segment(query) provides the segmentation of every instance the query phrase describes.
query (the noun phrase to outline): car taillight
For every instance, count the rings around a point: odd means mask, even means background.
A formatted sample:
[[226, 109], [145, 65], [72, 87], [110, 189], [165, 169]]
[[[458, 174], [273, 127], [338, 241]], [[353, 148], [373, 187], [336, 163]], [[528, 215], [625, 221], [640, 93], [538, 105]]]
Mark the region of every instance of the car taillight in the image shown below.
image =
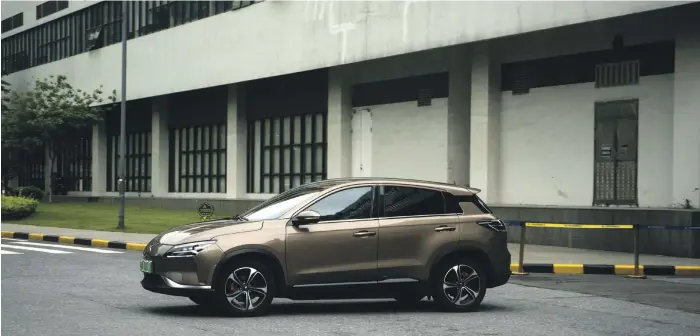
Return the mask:
[[493, 230], [499, 232], [506, 232], [507, 230], [507, 226], [500, 220], [492, 220], [490, 221], [481, 221], [477, 222], [477, 224], [482, 226]]

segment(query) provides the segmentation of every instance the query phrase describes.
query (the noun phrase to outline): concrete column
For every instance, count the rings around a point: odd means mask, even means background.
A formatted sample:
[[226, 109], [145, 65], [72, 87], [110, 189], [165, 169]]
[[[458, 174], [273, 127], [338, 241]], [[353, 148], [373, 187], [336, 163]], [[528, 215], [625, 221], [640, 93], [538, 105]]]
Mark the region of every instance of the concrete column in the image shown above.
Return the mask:
[[169, 191], [169, 153], [169, 139], [168, 116], [168, 101], [166, 96], [152, 98], [152, 122], [151, 145], [151, 178], [152, 182], [151, 187], [151, 192], [154, 197], [166, 197]]
[[700, 36], [695, 32], [699, 30], [686, 30], [683, 35], [676, 38], [674, 89], [673, 138], [673, 204], [684, 204], [688, 199], [695, 208], [700, 207], [700, 165], [700, 94], [700, 43]]
[[351, 176], [352, 139], [351, 134], [352, 111], [351, 96], [351, 87], [347, 84], [346, 77], [341, 69], [331, 68], [329, 72], [329, 88], [327, 126], [328, 155], [327, 156], [327, 178], [338, 178]]
[[501, 116], [500, 89], [500, 64], [493, 57], [486, 43], [475, 45], [472, 56], [471, 90], [470, 141], [470, 186], [481, 189], [480, 196], [488, 202], [498, 203], [500, 190], [500, 120]]
[[247, 185], [246, 181], [247, 173], [247, 123], [245, 107], [245, 87], [241, 84], [230, 84], [228, 88], [227, 121], [227, 153], [226, 158], [227, 162], [226, 181], [226, 194], [227, 198], [243, 198], [247, 193]]
[[93, 126], [92, 137], [92, 162], [91, 166], [92, 174], [91, 180], [92, 186], [92, 196], [99, 196], [103, 195], [108, 191], [106, 190], [107, 184], [107, 143], [108, 139], [104, 122]]
[[469, 161], [470, 151], [471, 81], [471, 60], [469, 48], [465, 46], [460, 46], [452, 49], [450, 53], [449, 76], [448, 111], [448, 173], [447, 171], [448, 182], [464, 186], [469, 185], [470, 173], [470, 165]]

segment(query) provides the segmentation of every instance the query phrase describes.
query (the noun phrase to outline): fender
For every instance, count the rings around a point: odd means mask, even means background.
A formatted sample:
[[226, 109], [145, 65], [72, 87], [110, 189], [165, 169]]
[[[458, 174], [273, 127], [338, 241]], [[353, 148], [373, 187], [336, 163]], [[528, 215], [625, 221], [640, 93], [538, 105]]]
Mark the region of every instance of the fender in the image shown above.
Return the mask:
[[[488, 256], [485, 250], [478, 244], [474, 244], [471, 242], [460, 241], [456, 244], [443, 245], [432, 254], [429, 260], [430, 267], [429, 272], [432, 272], [432, 268], [446, 256], [453, 253], [473, 253], [475, 252], [484, 256]], [[489, 264], [483, 266], [490, 268]], [[427, 275], [429, 278], [430, 274]]]
[[210, 283], [213, 287], [213, 283], [220, 273], [224, 265], [225, 265], [233, 258], [240, 255], [248, 253], [261, 254], [266, 256], [274, 260], [279, 264], [283, 279], [286, 283], [286, 274], [284, 266], [282, 262], [275, 255], [270, 249], [262, 245], [243, 245], [224, 252], [224, 255], [221, 259], [217, 264], [211, 276]]

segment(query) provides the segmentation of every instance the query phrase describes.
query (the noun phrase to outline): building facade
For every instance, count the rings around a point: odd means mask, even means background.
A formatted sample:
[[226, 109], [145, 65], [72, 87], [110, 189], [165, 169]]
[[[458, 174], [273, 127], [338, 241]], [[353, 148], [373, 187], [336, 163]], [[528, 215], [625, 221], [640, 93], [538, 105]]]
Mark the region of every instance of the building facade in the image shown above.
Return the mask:
[[[128, 1], [127, 134], [127, 197], [177, 204], [177, 200], [227, 200], [247, 204], [313, 180], [351, 176], [387, 176], [435, 180], [480, 188], [487, 203], [507, 207], [566, 207], [572, 209], [618, 206], [637, 208], [665, 208], [700, 204], [700, 9], [698, 2], [663, 2], [313, 1]], [[21, 90], [35, 77], [65, 74], [74, 86], [90, 90], [102, 85], [108, 90], [120, 88], [122, 2], [3, 2], [2, 65], [6, 80]], [[44, 167], [42, 154], [29, 158], [23, 183], [44, 184], [51, 171], [63, 177], [69, 196], [106, 198], [117, 195], [119, 116], [118, 109], [91, 132], [65, 143], [66, 150], [53, 168]]]

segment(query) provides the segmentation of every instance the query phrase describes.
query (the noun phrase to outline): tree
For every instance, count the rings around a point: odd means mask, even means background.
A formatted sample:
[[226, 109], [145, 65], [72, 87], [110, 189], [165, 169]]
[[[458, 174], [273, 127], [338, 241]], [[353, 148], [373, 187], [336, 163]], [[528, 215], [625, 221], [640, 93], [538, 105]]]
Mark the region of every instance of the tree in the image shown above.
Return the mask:
[[[7, 97], [7, 109], [3, 107], [2, 114], [2, 142], [3, 150], [31, 152], [40, 148], [47, 148], [48, 154], [47, 170], [51, 171], [60, 149], [61, 142], [66, 141], [104, 119], [106, 113], [113, 108], [116, 98], [116, 89], [107, 98], [110, 102], [103, 104], [103, 97], [102, 86], [90, 93], [72, 87], [67, 81], [67, 76], [58, 76], [50, 76], [46, 79], [37, 79], [33, 88], [25, 92], [10, 91]], [[49, 178], [47, 194], [51, 203], [53, 188], [51, 178]]]
[[3, 79], [2, 80], [2, 109], [3, 111], [7, 109], [9, 107], [5, 104], [8, 102], [10, 91], [11, 93], [10, 87], [9, 89], [10, 84]]

